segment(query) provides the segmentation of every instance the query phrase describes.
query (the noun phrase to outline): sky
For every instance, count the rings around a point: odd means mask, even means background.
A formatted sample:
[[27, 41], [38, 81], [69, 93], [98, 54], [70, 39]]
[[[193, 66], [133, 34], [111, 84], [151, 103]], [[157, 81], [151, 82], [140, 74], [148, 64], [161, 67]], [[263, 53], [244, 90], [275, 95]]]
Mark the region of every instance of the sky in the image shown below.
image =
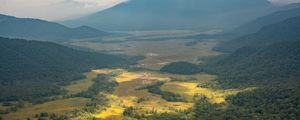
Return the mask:
[[295, 3], [299, 3], [300, 1], [300, 0], [269, 0], [269, 1], [274, 3], [277, 4], [286, 4]]
[[[86, 15], [100, 11], [111, 7], [124, 2], [126, 2], [129, 0], [0, 0], [0, 14], [3, 14], [10, 15], [18, 17], [35, 18], [43, 19], [52, 21], [57, 20], [62, 20], [71, 19]], [[300, 0], [268, 0], [271, 2], [275, 4], [284, 4], [295, 3], [300, 2]]]
[[78, 17], [89, 14], [109, 8], [113, 6], [128, 1], [126, 0], [0, 0], [0, 14], [10, 15], [18, 17], [27, 18], [36, 18], [48, 20], [52, 21], [55, 20], [61, 20], [70, 19]]

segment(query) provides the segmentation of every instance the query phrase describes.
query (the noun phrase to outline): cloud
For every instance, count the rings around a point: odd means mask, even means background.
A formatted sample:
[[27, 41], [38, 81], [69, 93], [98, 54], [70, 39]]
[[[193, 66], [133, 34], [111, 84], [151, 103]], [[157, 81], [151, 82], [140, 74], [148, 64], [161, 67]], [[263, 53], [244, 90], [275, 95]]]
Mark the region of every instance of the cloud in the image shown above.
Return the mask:
[[3, 14], [11, 15], [19, 17], [24, 17], [37, 18], [49, 20], [59, 20], [73, 18], [92, 13], [106, 9], [118, 4], [128, 1], [126, 0], [0, 0], [1, 1], [0, 8], [0, 13]]
[[300, 3], [300, 0], [268, 0], [271, 2], [275, 4], [287, 4], [296, 3]]

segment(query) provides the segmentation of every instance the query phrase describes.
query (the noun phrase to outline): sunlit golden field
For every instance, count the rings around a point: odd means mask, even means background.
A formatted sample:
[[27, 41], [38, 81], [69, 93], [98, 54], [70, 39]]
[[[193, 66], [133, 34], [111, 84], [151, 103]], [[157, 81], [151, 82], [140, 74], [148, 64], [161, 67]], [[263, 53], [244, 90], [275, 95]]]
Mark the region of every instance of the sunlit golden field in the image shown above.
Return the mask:
[[201, 95], [207, 97], [212, 104], [222, 104], [227, 102], [225, 100], [227, 96], [229, 96], [234, 95], [240, 92], [245, 92], [243, 91], [252, 90], [256, 88], [241, 89], [243, 90], [236, 89], [232, 89], [222, 90], [206, 88], [197, 87], [199, 83], [185, 82], [170, 82], [168, 83], [167, 83], [161, 87], [162, 90], [171, 92], [185, 96], [190, 99], [191, 99], [196, 95]]
[[[95, 117], [105, 119], [122, 119], [122, 111], [127, 107], [135, 107], [140, 114], [149, 114], [149, 111], [156, 111], [157, 113], [174, 112], [181, 110], [186, 110], [192, 108], [193, 104], [193, 97], [196, 95], [202, 95], [207, 97], [211, 103], [216, 104], [226, 104], [225, 100], [227, 96], [234, 95], [245, 90], [230, 89], [228, 90], [218, 90], [207, 88], [200, 88], [196, 86], [202, 83], [206, 83], [215, 78], [216, 77], [207, 74], [203, 74], [192, 75], [188, 77], [183, 75], [173, 76], [170, 74], [163, 74], [152, 72], [127, 72], [126, 70], [122, 70], [119, 75], [115, 76], [115, 79], [119, 84], [115, 89], [111, 95], [109, 95], [110, 102], [110, 106], [100, 113], [95, 115]], [[160, 88], [165, 91], [167, 91], [181, 95], [185, 97], [189, 102], [169, 102], [163, 99], [158, 95], [150, 93], [146, 90], [138, 88], [151, 84], [158, 81], [163, 81], [168, 82]], [[174, 77], [177, 79], [186, 79], [190, 77], [196, 78], [196, 80], [189, 82], [172, 82], [170, 76]], [[145, 100], [141, 102], [136, 102], [141, 98]]]
[[[111, 106], [107, 108], [108, 109], [96, 115], [94, 115], [98, 118], [109, 118], [118, 116], [115, 114], [111, 114], [115, 112], [111, 112], [114, 111], [120, 111], [124, 109], [124, 107], [134, 107], [138, 109], [139, 113], [143, 114], [147, 114], [149, 111], [153, 111], [153, 110], [160, 113], [169, 112], [175, 112], [175, 110], [185, 110], [191, 108], [193, 104], [192, 103], [174, 102], [168, 102], [164, 100], [158, 95], [157, 95], [150, 93], [146, 90], [140, 90], [139, 88], [153, 83], [157, 81], [167, 81], [171, 80], [166, 77], [158, 77], [163, 75], [154, 74], [150, 72], [149, 73], [143, 72], [129, 72], [123, 71], [120, 75], [115, 77], [115, 80], [120, 83], [119, 84], [115, 89], [113, 93], [114, 94], [110, 96], [110, 101]], [[142, 102], [137, 102], [141, 98], [146, 100]], [[118, 115], [122, 117], [122, 113]]]
[[4, 116], [4, 119], [7, 120], [24, 120], [28, 118], [28, 117], [35, 118], [35, 115], [40, 113], [43, 112], [47, 112], [50, 114], [54, 113], [58, 115], [62, 115], [66, 113], [67, 112], [79, 109], [85, 105], [89, 100], [90, 99], [80, 98], [70, 98], [68, 99], [64, 99], [47, 102], [42, 104], [32, 105], [29, 106], [21, 109], [16, 112], [10, 113]]

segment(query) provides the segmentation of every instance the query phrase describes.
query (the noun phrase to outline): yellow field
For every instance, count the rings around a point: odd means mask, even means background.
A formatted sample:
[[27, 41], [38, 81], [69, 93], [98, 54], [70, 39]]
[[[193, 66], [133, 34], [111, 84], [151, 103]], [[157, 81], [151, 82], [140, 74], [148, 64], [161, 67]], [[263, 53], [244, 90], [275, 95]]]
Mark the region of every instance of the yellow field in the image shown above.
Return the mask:
[[94, 70], [91, 70], [93, 71], [84, 74], [86, 77], [86, 79], [81, 80], [74, 82], [67, 86], [62, 87], [68, 91], [68, 94], [75, 94], [88, 90], [89, 87], [94, 83], [93, 80], [94, 79], [98, 76], [96, 75], [105, 74], [111, 74], [113, 70], [109, 69], [98, 69]]
[[[115, 89], [110, 97], [109, 96], [110, 102], [110, 107], [106, 108], [106, 110], [101, 112], [101, 113], [94, 115], [98, 118], [107, 119], [116, 118], [123, 118], [122, 114], [121, 110], [122, 111], [127, 107], [134, 107], [138, 109], [137, 111], [141, 114], [149, 114], [150, 111], [154, 111], [158, 113], [171, 112], [176, 112], [176, 110], [185, 110], [191, 108], [193, 105], [193, 103], [175, 102], [168, 102], [164, 100], [158, 95], [153, 94], [148, 92], [149, 91], [140, 88], [158, 81], [170, 81], [170, 79], [162, 74], [155, 73], [151, 72], [127, 72], [124, 70], [120, 75], [115, 77], [115, 79], [119, 84]], [[138, 101], [139, 99], [143, 99], [143, 101], [139, 102]]]
[[96, 118], [107, 119], [114, 117], [121, 116], [122, 116], [124, 110], [125, 109], [119, 106], [115, 106], [113, 105], [107, 108], [106, 109], [106, 110], [99, 114], [95, 116]]
[[140, 74], [135, 73], [131, 72], [123, 72], [122, 74], [116, 77], [115, 76], [115, 80], [119, 83], [131, 81], [139, 78], [143, 76]]
[[225, 100], [227, 96], [234, 95], [240, 92], [242, 92], [246, 90], [252, 90], [252, 88], [241, 90], [236, 89], [220, 90], [211, 89], [207, 88], [203, 88], [197, 87], [198, 85], [198, 83], [184, 82], [171, 82], [164, 84], [161, 88], [162, 90], [167, 91], [181, 95], [191, 99], [196, 95], [202, 95], [207, 97], [212, 104], [225, 104], [226, 102]]
[[16, 112], [12, 113], [10, 113], [4, 116], [4, 120], [25, 120], [29, 117], [33, 118], [36, 115], [34, 114], [38, 114], [42, 112], [47, 112], [50, 114], [55, 113], [53, 114], [62, 115], [69, 111], [74, 111], [72, 110], [78, 109], [85, 105], [89, 100], [90, 99], [80, 98], [68, 98], [70, 99], [65, 99], [48, 102], [41, 104], [30, 106], [20, 109]]

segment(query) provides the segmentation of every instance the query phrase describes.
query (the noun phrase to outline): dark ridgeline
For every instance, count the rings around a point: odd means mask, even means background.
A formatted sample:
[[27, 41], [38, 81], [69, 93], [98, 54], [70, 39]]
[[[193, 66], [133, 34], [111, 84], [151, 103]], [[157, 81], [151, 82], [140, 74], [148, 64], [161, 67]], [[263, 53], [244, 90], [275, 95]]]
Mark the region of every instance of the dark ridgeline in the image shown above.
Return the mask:
[[37, 19], [23, 18], [18, 18], [10, 16], [2, 15], [0, 13], [0, 36], [3, 37], [12, 38], [29, 39], [36, 40], [51, 41], [60, 42], [69, 40], [73, 39], [92, 38], [108, 35], [108, 33], [101, 31], [91, 27], [86, 26], [82, 26], [75, 28], [70, 28], [54, 22], [50, 22], [42, 20]]
[[248, 46], [253, 47], [260, 47], [270, 45], [277, 42], [297, 41], [299, 41], [300, 39], [299, 34], [300, 36], [300, 14], [299, 16], [290, 18], [274, 24], [262, 27], [258, 32], [240, 37], [236, 39], [228, 41], [226, 41], [222, 43], [214, 49], [216, 50], [224, 52], [232, 52], [242, 47]]
[[133, 64], [141, 58], [137, 57], [131, 57], [120, 55], [114, 55], [91, 52], [78, 51], [73, 49], [56, 44], [48, 42], [43, 42], [14, 39], [0, 38], [0, 74], [0, 101], [11, 100], [23, 100], [21, 99], [30, 100], [35, 100], [39, 97], [49, 96], [61, 93], [61, 89], [56, 85], [61, 84], [65, 84], [71, 81], [82, 79], [83, 77], [82, 73], [90, 70], [94, 68], [126, 67], [128, 65]]
[[285, 9], [281, 11], [278, 11], [268, 15], [260, 17], [243, 25], [242, 25], [233, 31], [235, 34], [239, 34], [243, 35], [251, 33], [255, 33], [256, 32], [265, 26], [271, 25], [285, 20], [289, 18], [291, 18], [295, 17], [300, 16], [300, 11], [299, 4], [295, 4], [295, 7], [290, 7], [292, 8]]

